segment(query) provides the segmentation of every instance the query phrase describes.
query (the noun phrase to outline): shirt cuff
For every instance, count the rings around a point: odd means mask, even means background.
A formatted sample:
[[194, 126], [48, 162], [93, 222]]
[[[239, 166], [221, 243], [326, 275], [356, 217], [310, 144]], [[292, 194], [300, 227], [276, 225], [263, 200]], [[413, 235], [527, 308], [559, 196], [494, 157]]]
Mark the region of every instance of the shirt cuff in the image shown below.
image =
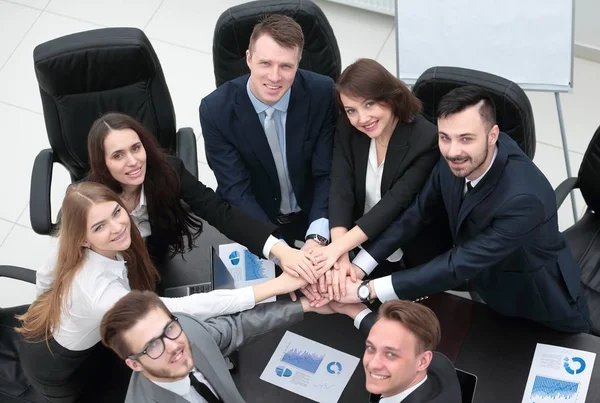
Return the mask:
[[395, 300], [399, 299], [394, 290], [391, 275], [389, 275], [384, 277], [372, 280], [377, 297], [381, 302], [385, 302], [391, 300]]
[[267, 239], [263, 247], [262, 253], [265, 258], [266, 259], [270, 259], [270, 256], [271, 250], [276, 243], [281, 241], [272, 235], [270, 235]]
[[352, 263], [360, 268], [368, 275], [373, 271], [378, 264], [376, 260], [366, 251], [366, 250], [362, 249], [353, 260]]
[[253, 288], [252, 286], [248, 286], [236, 290], [239, 294], [237, 295], [238, 299], [237, 303], [239, 304], [239, 311], [241, 311], [254, 308], [256, 306], [256, 302]]
[[354, 325], [356, 329], [360, 329], [360, 325], [365, 316], [366, 316], [372, 312], [370, 309], [366, 308], [360, 312], [355, 318], [354, 321]]
[[306, 233], [305, 237], [309, 235], [316, 234], [321, 236], [329, 240], [330, 240], [329, 224], [329, 220], [326, 218], [320, 218], [313, 221], [310, 225]]

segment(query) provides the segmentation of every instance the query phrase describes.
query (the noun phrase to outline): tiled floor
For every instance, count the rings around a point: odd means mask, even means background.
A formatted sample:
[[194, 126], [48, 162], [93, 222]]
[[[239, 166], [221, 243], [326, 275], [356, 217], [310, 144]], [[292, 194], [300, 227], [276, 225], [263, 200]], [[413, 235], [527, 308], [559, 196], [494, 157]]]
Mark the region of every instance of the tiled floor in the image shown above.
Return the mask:
[[[3, 33], [0, 38], [0, 187], [2, 194], [0, 205], [0, 265], [16, 265], [36, 269], [44, 261], [54, 239], [34, 234], [29, 225], [29, 181], [34, 158], [41, 149], [49, 147], [45, 132], [41, 104], [33, 69], [32, 52], [36, 45], [56, 37], [79, 31], [110, 26], [134, 26], [144, 29], [151, 40], [162, 63], [174, 103], [179, 127], [191, 126], [199, 136], [200, 179], [210, 186], [215, 186], [214, 176], [206, 164], [197, 112], [200, 100], [214, 88], [211, 51], [213, 29], [217, 17], [230, 6], [244, 2], [237, 0], [223, 0], [216, 2], [189, 0], [105, 0], [101, 2], [86, 0], [0, 0], [0, 24]], [[393, 18], [343, 6], [323, 0], [316, 0], [330, 20], [339, 43], [344, 66], [359, 57], [375, 58], [395, 73], [395, 43]], [[575, 86], [572, 94], [562, 95], [564, 113], [573, 172], [577, 172], [587, 145], [600, 121], [595, 115], [596, 94], [600, 93], [600, 82], [592, 78], [600, 76], [600, 65], [584, 60], [575, 60]], [[529, 93], [534, 109], [538, 141], [535, 161], [554, 187], [567, 178], [553, 93]], [[0, 278], [0, 307], [32, 302], [35, 287]], [[55, 166], [52, 201], [56, 211], [69, 181], [65, 169]], [[563, 229], [572, 224], [571, 204], [568, 200], [559, 212], [560, 224]], [[583, 210], [583, 201], [579, 197], [578, 208]]]

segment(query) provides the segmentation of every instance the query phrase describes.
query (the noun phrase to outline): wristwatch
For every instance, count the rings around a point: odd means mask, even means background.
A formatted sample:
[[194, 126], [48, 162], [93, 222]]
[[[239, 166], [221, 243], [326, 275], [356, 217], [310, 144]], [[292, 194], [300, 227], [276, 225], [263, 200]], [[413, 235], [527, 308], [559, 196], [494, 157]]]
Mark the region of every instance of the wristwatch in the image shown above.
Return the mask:
[[366, 303], [370, 301], [370, 293], [369, 284], [370, 280], [366, 280], [361, 283], [357, 290], [358, 297], [362, 303]]
[[329, 244], [329, 241], [324, 237], [320, 235], [316, 234], [311, 234], [306, 236], [305, 241], [309, 240], [309, 239], [314, 241], [321, 246], [325, 246]]

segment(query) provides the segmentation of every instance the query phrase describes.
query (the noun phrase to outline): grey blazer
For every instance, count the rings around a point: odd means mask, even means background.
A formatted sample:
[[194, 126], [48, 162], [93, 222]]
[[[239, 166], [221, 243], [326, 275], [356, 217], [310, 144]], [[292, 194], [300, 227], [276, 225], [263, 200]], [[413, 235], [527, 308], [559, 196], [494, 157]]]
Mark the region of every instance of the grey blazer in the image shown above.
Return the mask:
[[[230, 403], [244, 403], [245, 401], [239, 393], [228, 370], [223, 357], [228, 355], [244, 344], [251, 342], [254, 338], [274, 329], [291, 325], [303, 319], [303, 311], [300, 302], [278, 302], [259, 305], [253, 309], [232, 315], [225, 315], [201, 321], [187, 314], [175, 312], [191, 344], [193, 357], [195, 366], [206, 378], [223, 402]], [[140, 403], [144, 402], [155, 403], [188, 403], [182, 397], [156, 385], [139, 372], [134, 372], [131, 378], [125, 403]]]

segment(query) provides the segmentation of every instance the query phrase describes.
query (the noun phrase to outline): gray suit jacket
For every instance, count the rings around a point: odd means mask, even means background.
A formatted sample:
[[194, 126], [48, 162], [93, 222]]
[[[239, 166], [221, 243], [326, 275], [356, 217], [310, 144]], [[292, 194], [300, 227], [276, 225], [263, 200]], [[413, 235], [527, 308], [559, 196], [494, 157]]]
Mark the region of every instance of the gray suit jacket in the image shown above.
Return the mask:
[[[300, 302], [277, 302], [259, 305], [253, 309], [232, 315], [225, 315], [209, 319], [203, 322], [196, 319], [192, 316], [182, 313], [175, 314], [178, 318], [191, 344], [193, 357], [195, 366], [206, 378], [223, 402], [230, 403], [244, 403], [245, 401], [239, 393], [230, 374], [223, 357], [228, 355], [244, 344], [251, 342], [254, 338], [277, 328], [291, 325], [303, 319], [303, 311]], [[140, 373], [134, 372], [131, 378], [125, 403], [188, 403], [182, 397], [156, 385]]]

